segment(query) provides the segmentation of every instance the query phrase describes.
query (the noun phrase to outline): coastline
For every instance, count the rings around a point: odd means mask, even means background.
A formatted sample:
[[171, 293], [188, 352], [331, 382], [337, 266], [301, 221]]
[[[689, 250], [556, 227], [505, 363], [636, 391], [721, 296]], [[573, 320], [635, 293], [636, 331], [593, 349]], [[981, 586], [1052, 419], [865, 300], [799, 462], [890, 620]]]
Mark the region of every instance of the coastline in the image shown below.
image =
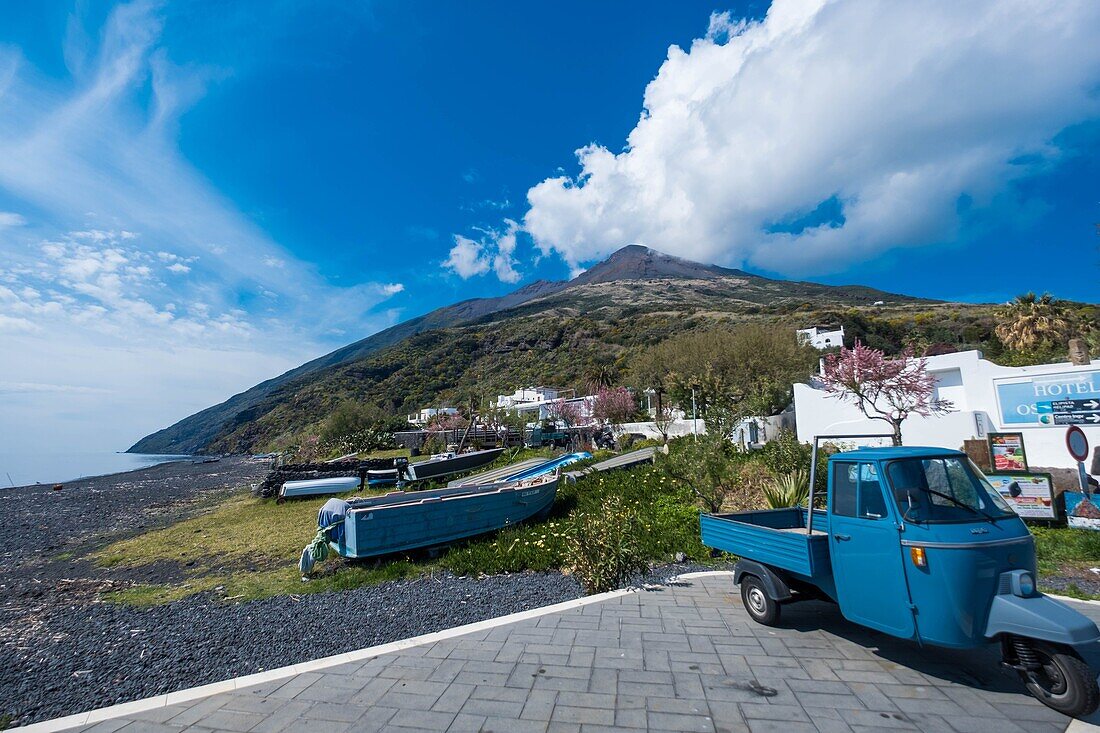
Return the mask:
[[[111, 452], [77, 453], [70, 452], [35, 454], [29, 455], [0, 453], [0, 491], [8, 491], [35, 486], [61, 484], [74, 484], [84, 480], [106, 478], [171, 463], [191, 462], [195, 456], [170, 454], [137, 454], [121, 451]], [[55, 468], [59, 465], [70, 464], [71, 467]], [[28, 480], [27, 475], [33, 476], [35, 480]]]

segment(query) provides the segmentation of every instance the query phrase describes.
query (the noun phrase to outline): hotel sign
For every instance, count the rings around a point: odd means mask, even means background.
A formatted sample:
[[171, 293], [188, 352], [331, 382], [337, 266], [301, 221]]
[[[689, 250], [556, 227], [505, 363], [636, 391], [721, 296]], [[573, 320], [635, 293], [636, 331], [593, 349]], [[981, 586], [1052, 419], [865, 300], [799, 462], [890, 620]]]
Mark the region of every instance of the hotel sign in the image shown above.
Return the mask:
[[1024, 427], [1052, 426], [1069, 424], [1071, 414], [1076, 418], [1080, 415], [1082, 424], [1095, 424], [1085, 416], [1093, 414], [1078, 410], [1057, 409], [1080, 404], [1083, 408], [1095, 401], [1100, 402], [1100, 371], [1081, 371], [1058, 374], [1043, 375], [1022, 379], [993, 380], [1003, 424]]

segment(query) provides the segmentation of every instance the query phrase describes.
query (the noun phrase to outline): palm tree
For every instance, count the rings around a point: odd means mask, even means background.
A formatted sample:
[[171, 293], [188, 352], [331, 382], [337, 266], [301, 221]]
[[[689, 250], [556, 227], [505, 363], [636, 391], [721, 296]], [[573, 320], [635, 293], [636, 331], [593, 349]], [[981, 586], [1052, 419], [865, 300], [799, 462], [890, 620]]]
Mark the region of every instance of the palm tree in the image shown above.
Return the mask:
[[1029, 351], [1041, 346], [1051, 346], [1064, 343], [1074, 329], [1071, 319], [1060, 302], [1047, 293], [1037, 297], [1032, 291], [1015, 298], [997, 311], [998, 323], [994, 329], [996, 336], [1010, 349], [1018, 351]]

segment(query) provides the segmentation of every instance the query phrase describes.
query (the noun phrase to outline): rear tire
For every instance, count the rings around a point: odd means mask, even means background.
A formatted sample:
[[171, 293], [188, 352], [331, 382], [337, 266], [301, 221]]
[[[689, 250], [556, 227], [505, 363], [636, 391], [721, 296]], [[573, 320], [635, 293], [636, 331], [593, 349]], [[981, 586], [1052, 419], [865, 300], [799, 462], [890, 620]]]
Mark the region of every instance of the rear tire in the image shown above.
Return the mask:
[[770, 597], [760, 579], [752, 575], [746, 575], [742, 577], [740, 585], [743, 604], [750, 617], [758, 623], [768, 626], [774, 626], [778, 624], [780, 616], [780, 606], [777, 601]]
[[1030, 694], [1049, 707], [1070, 717], [1083, 717], [1095, 712], [1100, 702], [1100, 696], [1095, 673], [1078, 657], [1058, 647], [1034, 640], [1030, 644], [1041, 666], [1040, 670], [1020, 673], [1026, 688]]

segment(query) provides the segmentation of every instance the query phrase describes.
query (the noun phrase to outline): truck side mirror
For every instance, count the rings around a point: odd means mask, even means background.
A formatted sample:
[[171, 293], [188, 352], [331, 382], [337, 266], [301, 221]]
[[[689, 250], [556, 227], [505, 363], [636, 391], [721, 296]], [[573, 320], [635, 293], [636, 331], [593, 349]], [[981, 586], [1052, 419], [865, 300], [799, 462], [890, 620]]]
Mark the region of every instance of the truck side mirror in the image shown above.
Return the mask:
[[1022, 493], [1021, 487], [1019, 485], [1016, 481], [1012, 481], [1007, 487], [1009, 495], [1013, 498], [1018, 498]]

